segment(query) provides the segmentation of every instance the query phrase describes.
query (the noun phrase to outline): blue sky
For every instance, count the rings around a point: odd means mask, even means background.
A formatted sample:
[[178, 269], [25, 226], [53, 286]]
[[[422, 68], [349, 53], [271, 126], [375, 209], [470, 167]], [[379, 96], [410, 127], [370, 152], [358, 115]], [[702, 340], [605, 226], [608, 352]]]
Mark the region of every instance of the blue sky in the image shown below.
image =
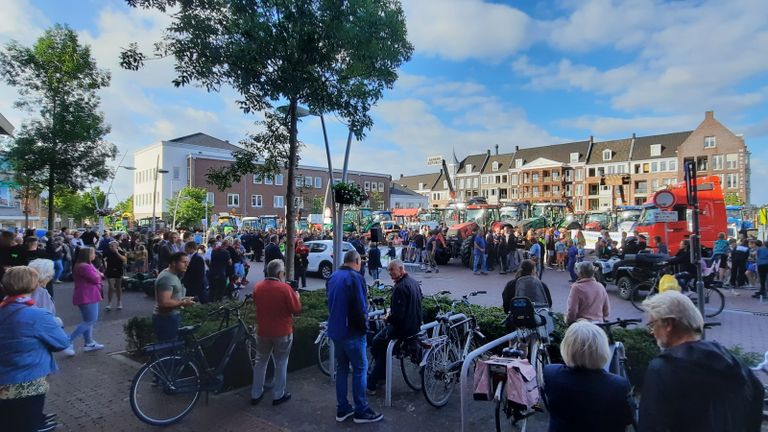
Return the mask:
[[[708, 109], [734, 133], [743, 133], [752, 155], [753, 203], [768, 203], [768, 189], [757, 186], [768, 177], [768, 61], [768, 4], [765, 0], [693, 1], [606, 0], [503, 1], [459, 0], [404, 0], [409, 36], [416, 49], [412, 60], [402, 68], [399, 82], [372, 111], [375, 124], [364, 141], [354, 144], [350, 167], [398, 175], [425, 172], [427, 155], [449, 155], [453, 147], [459, 157], [500, 146], [500, 151], [588, 138], [603, 139], [695, 129]], [[138, 73], [118, 69], [118, 51], [132, 40], [149, 49], [170, 19], [159, 13], [131, 9], [119, 0], [2, 0], [3, 19], [0, 23], [0, 44], [13, 39], [30, 44], [52, 23], [68, 23], [91, 48], [99, 66], [112, 71], [112, 86], [102, 91], [102, 107], [113, 132], [107, 137], [131, 158], [132, 151], [155, 142], [200, 131], [235, 142], [254, 130], [258, 115], [241, 115], [235, 103], [238, 96], [229, 90], [211, 94], [196, 88], [175, 89], [170, 82], [174, 75], [171, 61], [154, 62]], [[302, 154], [302, 163], [324, 165], [325, 158], [319, 121], [311, 117], [300, 124], [300, 137], [307, 145]], [[12, 109], [16, 91], [0, 84], [0, 112], [18, 126], [29, 114]], [[336, 166], [340, 166], [346, 134], [343, 125], [332, 117], [330, 134]], [[116, 177], [116, 193], [121, 200], [130, 194], [130, 176], [124, 172]]]

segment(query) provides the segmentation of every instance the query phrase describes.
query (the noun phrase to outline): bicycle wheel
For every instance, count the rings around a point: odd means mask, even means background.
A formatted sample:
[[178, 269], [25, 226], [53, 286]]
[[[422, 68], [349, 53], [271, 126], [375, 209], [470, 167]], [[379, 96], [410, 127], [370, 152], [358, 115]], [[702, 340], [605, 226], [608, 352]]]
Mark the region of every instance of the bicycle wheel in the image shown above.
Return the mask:
[[331, 359], [330, 358], [330, 339], [325, 334], [317, 344], [317, 364], [322, 373], [326, 375], [326, 376], [330, 376]]
[[[495, 390], [501, 393], [501, 397], [495, 399], [495, 405], [494, 414], [495, 420], [496, 432], [502, 432], [502, 422], [506, 417], [506, 410], [507, 400], [505, 396], [504, 383], [499, 383], [498, 386], [502, 387]], [[501, 415], [504, 414], [504, 417]]]
[[645, 311], [642, 307], [642, 302], [647, 299], [658, 293], [658, 288], [650, 283], [643, 282], [638, 284], [633, 287], [629, 298], [632, 305], [634, 307], [639, 311]]
[[543, 371], [545, 366], [550, 363], [549, 356], [545, 346], [539, 339], [535, 339], [532, 343], [531, 348], [533, 354], [531, 355], [532, 359], [532, 364], [536, 372], [537, 383], [540, 390], [543, 388], [544, 382]]
[[425, 360], [425, 365], [422, 371], [422, 390], [427, 401], [433, 406], [439, 408], [446, 405], [454, 389], [458, 375], [449, 373], [449, 367], [455, 362], [459, 360], [458, 350], [451, 342], [443, 342], [433, 347]]
[[[723, 293], [719, 289], [712, 287], [708, 288], [704, 288], [704, 316], [710, 318], [719, 315], [724, 310], [725, 300]], [[691, 292], [690, 297], [694, 304], [698, 307], [698, 296], [695, 290]]]
[[403, 355], [400, 359], [401, 371], [405, 382], [410, 388], [416, 391], [420, 391], [422, 388], [422, 381], [421, 377], [422, 369], [420, 365], [420, 357], [417, 362], [408, 355]]
[[178, 422], [192, 410], [199, 397], [201, 381], [198, 367], [193, 361], [177, 356], [169, 356], [145, 364], [137, 373], [132, 381], [129, 398], [131, 407], [134, 413], [141, 421], [154, 426], [164, 426], [173, 424]]

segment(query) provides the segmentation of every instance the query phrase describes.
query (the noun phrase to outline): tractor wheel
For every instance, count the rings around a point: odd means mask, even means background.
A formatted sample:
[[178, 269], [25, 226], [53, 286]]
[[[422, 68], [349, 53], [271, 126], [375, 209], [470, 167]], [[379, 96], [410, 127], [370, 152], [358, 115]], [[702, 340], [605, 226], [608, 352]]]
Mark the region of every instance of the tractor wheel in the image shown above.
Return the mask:
[[435, 258], [436, 263], [441, 266], [445, 265], [449, 262], [451, 257], [449, 252], [445, 249], [440, 249], [436, 255]]
[[474, 236], [471, 236], [463, 240], [460, 251], [460, 255], [461, 261], [463, 266], [469, 268], [472, 264], [472, 255], [474, 244]]

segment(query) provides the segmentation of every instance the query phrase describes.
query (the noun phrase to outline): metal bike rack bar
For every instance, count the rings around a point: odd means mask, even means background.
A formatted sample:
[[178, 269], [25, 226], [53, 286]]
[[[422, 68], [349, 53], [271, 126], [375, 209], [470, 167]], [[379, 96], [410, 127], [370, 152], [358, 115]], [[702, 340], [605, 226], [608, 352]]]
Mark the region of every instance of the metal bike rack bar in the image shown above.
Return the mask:
[[[393, 366], [392, 362], [394, 345], [396, 341], [394, 339], [389, 342], [387, 348], [386, 357], [385, 388], [385, 407], [391, 407], [392, 403], [392, 372]], [[438, 320], [430, 322], [421, 326], [421, 331], [427, 331], [433, 329], [433, 337], [437, 336], [434, 333], [439, 324]], [[466, 315], [462, 313], [457, 313], [452, 315], [448, 318], [450, 322], [466, 319]]]
[[484, 353], [504, 343], [516, 338], [520, 335], [517, 330], [498, 339], [491, 341], [469, 353], [462, 364], [460, 380], [460, 400], [461, 404], [460, 408], [461, 420], [461, 432], [464, 432], [467, 428], [467, 420], [465, 416], [466, 406], [468, 399], [468, 384], [467, 375], [469, 367], [472, 361]]
[[[335, 382], [335, 377], [336, 373], [335, 368], [335, 347], [332, 339], [328, 336], [329, 344], [329, 373], [329, 377], [331, 382]], [[368, 313], [368, 318], [370, 319], [378, 317], [384, 315], [385, 311], [383, 310], [375, 310]], [[326, 333], [327, 331], [327, 320], [326, 323]]]

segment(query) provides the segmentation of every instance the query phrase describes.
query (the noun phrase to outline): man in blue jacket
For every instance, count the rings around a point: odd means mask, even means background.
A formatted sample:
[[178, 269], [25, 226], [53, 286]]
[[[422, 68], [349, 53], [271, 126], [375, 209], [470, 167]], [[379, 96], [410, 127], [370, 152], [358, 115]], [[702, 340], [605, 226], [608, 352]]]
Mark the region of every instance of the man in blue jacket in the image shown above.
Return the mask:
[[[367, 401], [366, 392], [368, 363], [366, 351], [367, 298], [365, 282], [360, 274], [361, 258], [357, 250], [350, 250], [344, 256], [344, 264], [335, 271], [327, 282], [328, 304], [329, 308], [328, 333], [334, 344], [336, 368], [337, 421], [342, 422], [352, 416], [355, 423], [370, 423], [379, 421], [384, 417], [370, 408]], [[354, 410], [347, 398], [347, 376], [351, 365], [353, 374], [352, 379]]]

